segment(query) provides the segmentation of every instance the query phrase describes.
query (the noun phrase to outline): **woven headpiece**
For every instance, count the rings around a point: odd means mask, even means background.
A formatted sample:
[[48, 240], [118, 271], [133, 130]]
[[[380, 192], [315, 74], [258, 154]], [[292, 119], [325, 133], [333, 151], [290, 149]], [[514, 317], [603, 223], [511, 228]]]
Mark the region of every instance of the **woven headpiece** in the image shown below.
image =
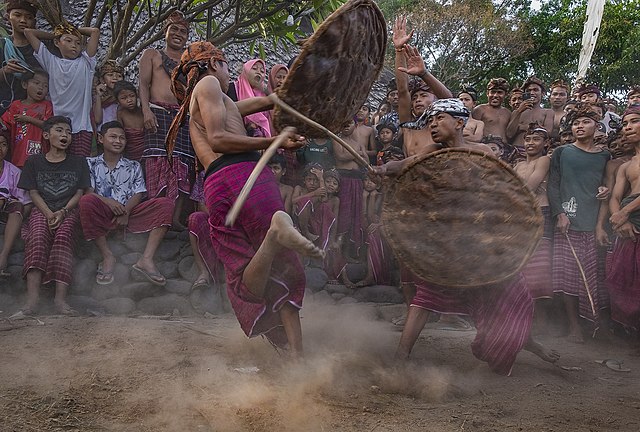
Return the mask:
[[533, 84], [538, 85], [541, 89], [543, 94], [544, 92], [545, 94], [546, 88], [544, 83], [542, 80], [535, 76], [531, 76], [523, 83], [522, 87], [525, 91], [529, 85]]
[[627, 98], [635, 94], [640, 94], [640, 85], [633, 85], [629, 90], [626, 95]]
[[600, 122], [601, 118], [600, 114], [596, 112], [591, 104], [581, 102], [576, 104], [574, 108], [568, 112], [566, 116], [565, 116], [567, 124], [570, 127], [576, 119], [584, 117], [590, 118], [596, 122]]
[[623, 120], [625, 116], [632, 114], [636, 114], [640, 115], [640, 104], [634, 104], [630, 106], [624, 111], [622, 118]]
[[549, 135], [547, 129], [542, 126], [538, 123], [537, 122], [533, 122], [529, 124], [529, 126], [526, 135], [530, 135], [537, 134], [541, 135], [546, 139]]
[[78, 29], [78, 28], [73, 25], [67, 21], [63, 21], [63, 22], [54, 27], [53, 33], [55, 38], [59, 38], [64, 35], [67, 34], [73, 35], [81, 39], [82, 35]]
[[457, 96], [458, 96], [459, 98], [460, 94], [465, 93], [469, 94], [474, 102], [478, 100], [478, 94], [474, 87], [471, 87], [473, 86], [467, 84], [463, 84], [460, 91]]
[[[180, 63], [173, 71], [171, 77], [171, 89], [176, 98], [181, 106], [179, 111], [172, 123], [167, 134], [166, 145], [169, 160], [171, 160], [171, 156], [179, 129], [184, 122], [190, 102], [193, 90], [201, 75], [208, 70], [209, 62], [212, 58], [216, 61], [227, 61], [222, 51], [209, 42], [196, 42], [188, 46], [182, 55]], [[186, 86], [180, 79], [181, 75], [186, 78]]]
[[173, 11], [166, 19], [164, 25], [164, 30], [166, 31], [170, 25], [177, 25], [185, 27], [189, 30], [189, 21], [187, 21], [183, 13], [179, 11]]
[[593, 84], [583, 84], [578, 90], [578, 95], [581, 96], [585, 94], [592, 93], [594, 93], [597, 94], [600, 98], [601, 94], [600, 90], [597, 85]]
[[120, 65], [118, 64], [116, 60], [108, 60], [101, 66], [100, 71], [100, 75], [101, 77], [108, 73], [119, 73], [124, 76], [124, 68]]
[[564, 81], [565, 80], [559, 79], [561, 80], [557, 80], [553, 81], [550, 87], [550, 89], [552, 89], [558, 87], [563, 88], [568, 92], [566, 93], [570, 94], [570, 88], [569, 84]]
[[487, 86], [487, 90], [502, 90], [506, 92], [509, 92], [509, 84], [506, 79], [502, 78], [492, 78], [489, 82]]

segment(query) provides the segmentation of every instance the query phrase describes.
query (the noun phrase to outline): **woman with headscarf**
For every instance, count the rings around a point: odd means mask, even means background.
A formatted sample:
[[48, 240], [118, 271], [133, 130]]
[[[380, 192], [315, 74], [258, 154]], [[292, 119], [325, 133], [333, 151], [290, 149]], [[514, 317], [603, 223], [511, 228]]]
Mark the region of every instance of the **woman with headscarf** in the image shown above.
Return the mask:
[[271, 69], [269, 74], [268, 83], [268, 93], [270, 94], [277, 90], [284, 82], [289, 72], [289, 70], [286, 65], [282, 64], [275, 64]]
[[[234, 85], [237, 101], [243, 100], [254, 97], [262, 96], [266, 95], [264, 84], [266, 70], [266, 66], [264, 61], [260, 59], [254, 59], [247, 62], [243, 65], [242, 71]], [[248, 115], [243, 118], [246, 130], [249, 136], [258, 137], [271, 137], [270, 113], [266, 112], [260, 112]]]

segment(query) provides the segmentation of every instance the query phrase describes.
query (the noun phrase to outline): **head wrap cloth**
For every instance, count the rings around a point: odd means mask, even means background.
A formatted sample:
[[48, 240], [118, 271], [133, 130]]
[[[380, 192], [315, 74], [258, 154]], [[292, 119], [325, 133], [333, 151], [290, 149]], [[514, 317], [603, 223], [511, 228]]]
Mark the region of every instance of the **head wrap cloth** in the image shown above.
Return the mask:
[[574, 109], [569, 111], [566, 115], [566, 119], [567, 125], [571, 126], [576, 119], [584, 117], [589, 118], [593, 120], [597, 123], [601, 121], [601, 116], [593, 108], [591, 104], [581, 102], [576, 104]]
[[[260, 63], [266, 72], [266, 65], [264, 61], [260, 59], [254, 59], [244, 63], [242, 70], [235, 84], [237, 96], [239, 101], [254, 97], [265, 96], [265, 93], [260, 89], [253, 88], [248, 78], [248, 74], [256, 63]], [[267, 114], [263, 112], [258, 112], [244, 117], [245, 123], [253, 123], [259, 126], [266, 134], [266, 136], [271, 136], [270, 122]]]
[[69, 34], [77, 37], [81, 39], [82, 35], [78, 29], [78, 28], [73, 25], [67, 21], [63, 21], [63, 22], [54, 27], [53, 33], [55, 38], [59, 38], [65, 34]]
[[[181, 107], [180, 108], [169, 129], [166, 140], [166, 147], [169, 159], [173, 150], [179, 129], [184, 122], [190, 102], [193, 90], [201, 75], [208, 70], [210, 60], [221, 61], [226, 62], [227, 61], [222, 51], [209, 42], [195, 42], [187, 47], [181, 57], [180, 63], [173, 71], [171, 75], [171, 89]], [[182, 75], [186, 78], [186, 85], [179, 80]]]
[[164, 32], [172, 25], [177, 25], [185, 27], [189, 30], [189, 22], [184, 16], [181, 12], [176, 10], [169, 14], [165, 21], [164, 26]]
[[6, 9], [5, 9], [7, 13], [15, 9], [21, 9], [27, 11], [35, 16], [37, 12], [38, 8], [35, 2], [24, 0], [6, 0]]
[[455, 118], [459, 118], [463, 120], [466, 126], [466, 124], [469, 118], [470, 114], [469, 110], [464, 106], [463, 102], [456, 98], [450, 98], [446, 99], [441, 99], [434, 101], [431, 105], [430, 109], [428, 110], [427, 117], [431, 117], [441, 112], [451, 115]]

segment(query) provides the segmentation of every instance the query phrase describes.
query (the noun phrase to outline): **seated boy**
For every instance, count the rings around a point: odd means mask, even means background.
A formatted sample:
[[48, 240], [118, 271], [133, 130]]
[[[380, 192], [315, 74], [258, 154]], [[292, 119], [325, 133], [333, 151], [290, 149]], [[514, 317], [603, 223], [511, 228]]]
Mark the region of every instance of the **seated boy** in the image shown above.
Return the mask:
[[[94, 72], [96, 65], [96, 55], [99, 39], [99, 28], [77, 28], [66, 22], [55, 27], [53, 34], [47, 32], [31, 29], [24, 29], [25, 36], [35, 51], [34, 56], [48, 73], [50, 77], [49, 84], [50, 97], [53, 105], [53, 111], [56, 116], [65, 116], [71, 119], [73, 139], [68, 150], [69, 155], [90, 156], [93, 137], [93, 128], [90, 116], [92, 105], [92, 89]], [[55, 45], [59, 50], [62, 58], [53, 55], [41, 41], [43, 39], [53, 39]], [[83, 51], [83, 36], [89, 36], [88, 43]]]
[[115, 84], [113, 91], [115, 99], [116, 97], [118, 107], [117, 114], [117, 119], [124, 127], [127, 143], [125, 151], [125, 155], [128, 159], [140, 162], [145, 147], [144, 138], [144, 119], [142, 111], [138, 103], [138, 95], [136, 87], [131, 83], [127, 81], [120, 81]]
[[45, 99], [48, 94], [48, 75], [43, 69], [36, 69], [32, 72], [25, 72], [22, 77], [22, 86], [26, 91], [26, 98], [22, 100], [16, 100], [12, 102], [8, 109], [1, 117], [1, 122], [11, 133], [10, 147], [11, 151], [11, 162], [19, 168], [23, 167], [28, 156], [35, 154], [46, 153], [48, 149], [43, 149], [42, 130], [42, 123], [53, 115], [53, 108], [51, 102]]
[[114, 279], [113, 273], [116, 260], [108, 245], [106, 237], [109, 232], [117, 228], [134, 233], [150, 232], [146, 247], [141, 258], [133, 266], [133, 270], [153, 284], [161, 286], [166, 285], [166, 279], [158, 270], [153, 260], [154, 255], [164, 236], [171, 224], [174, 204], [172, 200], [165, 198], [156, 198], [141, 202], [143, 195], [146, 190], [140, 163], [126, 159], [122, 155], [125, 150], [126, 140], [123, 126], [117, 120], [102, 125], [98, 138], [104, 149], [104, 154], [87, 159], [91, 182], [90, 192], [80, 199], [80, 219], [86, 240], [94, 240], [103, 257], [103, 261], [98, 267], [96, 282], [102, 285], [111, 284]]
[[72, 261], [76, 230], [79, 220], [79, 214], [76, 207], [85, 189], [90, 186], [89, 172], [85, 159], [81, 157], [67, 154], [72, 141], [71, 125], [68, 117], [54, 116], [43, 122], [43, 138], [49, 141], [50, 149], [47, 153], [30, 156], [26, 161], [18, 185], [20, 189], [28, 190], [35, 207], [31, 213], [27, 227], [22, 231], [25, 242], [25, 254], [23, 272], [27, 286], [27, 300], [21, 314], [30, 315], [36, 311], [41, 283], [46, 284], [55, 280], [55, 297], [54, 302], [57, 312], [66, 315], [78, 315], [66, 302], [66, 294], [72, 278]]
[[8, 143], [8, 138], [4, 135], [0, 135], [0, 217], [6, 224], [4, 231], [4, 240], [0, 254], [0, 279], [11, 275], [6, 271], [8, 257], [11, 251], [12, 246], [20, 231], [23, 218], [24, 206], [30, 204], [31, 200], [25, 191], [17, 187], [21, 172], [17, 167], [4, 159], [8, 153], [9, 148]]
[[282, 178], [286, 173], [286, 161], [283, 155], [277, 154], [271, 158], [268, 164], [274, 175], [278, 184], [285, 209], [288, 214], [292, 216], [292, 199], [294, 188], [281, 182]]

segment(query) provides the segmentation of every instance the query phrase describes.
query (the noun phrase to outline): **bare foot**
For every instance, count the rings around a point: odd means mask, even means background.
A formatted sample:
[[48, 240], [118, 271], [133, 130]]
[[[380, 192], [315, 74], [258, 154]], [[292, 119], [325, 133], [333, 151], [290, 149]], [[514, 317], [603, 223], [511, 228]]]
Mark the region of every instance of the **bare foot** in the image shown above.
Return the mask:
[[556, 351], [551, 349], [547, 348], [538, 342], [534, 340], [530, 337], [527, 343], [524, 347], [524, 349], [531, 352], [539, 357], [543, 360], [552, 363], [554, 363], [559, 360], [560, 356]]
[[360, 281], [355, 284], [355, 287], [364, 287], [373, 285], [375, 282], [373, 279], [369, 278], [365, 278], [365, 279]]
[[306, 256], [325, 259], [325, 252], [316, 246], [295, 229], [290, 216], [286, 213], [282, 211], [278, 211], [272, 216], [271, 225], [269, 230], [274, 236], [276, 241], [282, 246]]
[[54, 302], [56, 311], [57, 312], [62, 315], [69, 316], [79, 316], [79, 313], [64, 301], [56, 301]]

